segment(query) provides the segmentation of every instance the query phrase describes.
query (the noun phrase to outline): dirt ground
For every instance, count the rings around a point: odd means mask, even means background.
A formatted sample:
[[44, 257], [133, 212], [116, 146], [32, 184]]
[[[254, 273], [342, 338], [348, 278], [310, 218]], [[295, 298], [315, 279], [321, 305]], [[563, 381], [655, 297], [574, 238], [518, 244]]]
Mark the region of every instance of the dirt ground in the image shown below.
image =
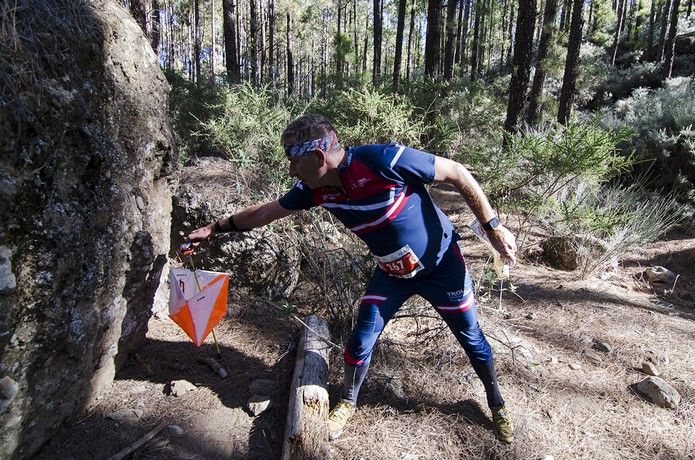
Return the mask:
[[[510, 447], [496, 442], [483, 390], [460, 346], [422, 299], [411, 299], [386, 329], [375, 352], [369, 376], [360, 396], [359, 409], [341, 438], [330, 444], [333, 459], [540, 459], [551, 455], [556, 459], [695, 459], [695, 236], [676, 232], [641, 250], [625, 255], [618, 268], [587, 280], [579, 280], [577, 273], [553, 270], [526, 257], [511, 272], [515, 293], [488, 287], [480, 292], [479, 320], [495, 352], [502, 392], [515, 421], [515, 441]], [[37, 459], [108, 458], [162, 422], [178, 425], [183, 431], [178, 437], [169, 428], [135, 451], [131, 458], [155, 459], [276, 458], [280, 456], [293, 360], [294, 337], [300, 326], [288, 312], [259, 298], [234, 296], [229, 314], [216, 329], [224, 366], [231, 374], [223, 380], [196, 359], [216, 356], [210, 339], [198, 350], [168, 317], [152, 317], [146, 343], [118, 374], [110, 393], [88, 412], [72, 418], [42, 450]], [[639, 397], [633, 386], [647, 376], [640, 369], [646, 360], [653, 361], [665, 380], [679, 391], [682, 400], [676, 410], [663, 409]], [[246, 411], [252, 381], [263, 378], [278, 382], [271, 407], [256, 418]], [[462, 245], [471, 271], [478, 280], [488, 257], [483, 246], [464, 228]], [[662, 265], [681, 275], [674, 286], [651, 286], [642, 276], [645, 266]], [[437, 190], [439, 204], [463, 227], [470, 219], [454, 195]], [[339, 398], [342, 359], [338, 350], [331, 354], [331, 403]], [[165, 395], [166, 383], [182, 379], [190, 381], [198, 388], [180, 397]], [[596, 341], [609, 344], [609, 352], [595, 350]], [[120, 413], [119, 422], [107, 417]], [[345, 337], [333, 337], [340, 344]]]

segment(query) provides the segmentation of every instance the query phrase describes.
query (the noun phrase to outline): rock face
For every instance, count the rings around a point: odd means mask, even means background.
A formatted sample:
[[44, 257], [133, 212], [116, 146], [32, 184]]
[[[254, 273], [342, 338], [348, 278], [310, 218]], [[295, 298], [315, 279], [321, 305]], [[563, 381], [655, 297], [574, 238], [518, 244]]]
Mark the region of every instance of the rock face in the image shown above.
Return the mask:
[[[216, 235], [211, 243], [206, 245], [196, 254], [197, 266], [203, 266], [207, 269], [230, 272], [231, 281], [230, 286], [246, 289], [260, 296], [272, 299], [282, 298], [290, 295], [297, 283], [299, 276], [300, 255], [296, 247], [268, 228], [260, 228], [250, 232]], [[251, 191], [231, 190], [232, 178], [237, 172], [235, 167], [227, 160], [212, 158], [202, 158], [182, 171], [180, 184], [173, 199], [173, 220], [172, 235], [179, 235], [179, 242], [183, 241], [183, 236], [196, 228], [206, 225], [216, 219], [226, 217], [238, 210], [234, 205], [240, 195]]]
[[4, 403], [0, 415], [0, 458], [29, 458], [66, 417], [86, 404], [111, 382], [119, 362], [144, 339], [152, 300], [159, 284], [168, 251], [173, 179], [176, 159], [166, 114], [168, 86], [146, 38], [126, 10], [115, 1], [99, 0], [19, 0], [0, 10], [2, 24], [13, 23], [0, 31], [0, 77], [0, 227], [0, 376], [16, 381], [16, 394]]

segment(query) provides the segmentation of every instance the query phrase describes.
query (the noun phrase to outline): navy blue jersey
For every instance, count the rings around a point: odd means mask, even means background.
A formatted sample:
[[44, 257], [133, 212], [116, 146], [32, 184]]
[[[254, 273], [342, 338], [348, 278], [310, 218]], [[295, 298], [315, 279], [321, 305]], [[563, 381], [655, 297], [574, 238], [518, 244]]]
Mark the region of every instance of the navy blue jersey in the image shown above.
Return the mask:
[[454, 232], [453, 224], [433, 202], [424, 185], [432, 182], [435, 174], [434, 166], [435, 158], [432, 154], [396, 144], [370, 145], [347, 148], [346, 160], [340, 168], [341, 187], [323, 187], [313, 190], [300, 181], [278, 201], [287, 210], [309, 209], [315, 206], [323, 206], [366, 243], [381, 268], [390, 275], [402, 278], [411, 278], [422, 270], [429, 271], [439, 263], [452, 240]]

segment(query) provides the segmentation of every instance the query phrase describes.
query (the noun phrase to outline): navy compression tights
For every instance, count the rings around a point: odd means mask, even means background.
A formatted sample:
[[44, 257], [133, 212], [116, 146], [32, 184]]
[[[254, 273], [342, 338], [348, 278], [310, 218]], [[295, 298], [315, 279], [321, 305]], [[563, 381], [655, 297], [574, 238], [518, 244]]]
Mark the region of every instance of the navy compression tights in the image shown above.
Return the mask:
[[489, 407], [500, 407], [504, 402], [499, 391], [491, 348], [480, 327], [476, 316], [477, 306], [473, 293], [472, 282], [457, 244], [454, 242], [445, 255], [441, 263], [430, 273], [410, 279], [393, 278], [377, 268], [368, 285], [366, 293], [362, 299], [357, 321], [344, 349], [345, 369], [343, 399], [356, 403], [360, 387], [366, 375], [373, 350], [379, 336], [388, 322], [407, 299], [416, 294], [421, 296], [431, 303], [444, 320], [467, 354], [475, 371], [485, 386]]

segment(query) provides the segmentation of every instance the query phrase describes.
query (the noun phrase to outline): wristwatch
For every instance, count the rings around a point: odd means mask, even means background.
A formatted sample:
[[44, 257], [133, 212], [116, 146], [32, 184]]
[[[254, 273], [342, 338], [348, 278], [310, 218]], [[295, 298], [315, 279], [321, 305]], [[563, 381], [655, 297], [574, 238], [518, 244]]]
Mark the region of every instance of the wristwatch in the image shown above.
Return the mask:
[[487, 231], [491, 231], [495, 230], [501, 226], [502, 225], [498, 217], [496, 216], [487, 222], [482, 224], [482, 228]]

